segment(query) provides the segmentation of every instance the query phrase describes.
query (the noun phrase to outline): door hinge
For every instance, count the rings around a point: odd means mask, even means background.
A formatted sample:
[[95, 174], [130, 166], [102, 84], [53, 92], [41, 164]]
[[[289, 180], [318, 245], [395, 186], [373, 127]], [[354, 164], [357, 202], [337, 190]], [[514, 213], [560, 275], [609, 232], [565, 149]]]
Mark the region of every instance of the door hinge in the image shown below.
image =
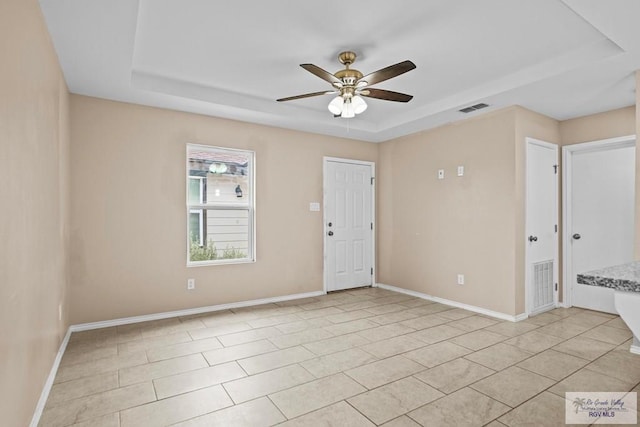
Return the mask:
[[556, 224], [555, 223], [554, 228], [554, 229], [557, 234], [558, 230], [558, 225]]
[[371, 269], [371, 275], [373, 275], [373, 266]]
[[555, 283], [555, 291], [558, 291], [558, 283]]
[[370, 180], [371, 185], [375, 184], [374, 183], [374, 181], [375, 177], [371, 177]]
[[558, 165], [556, 164], [557, 165], [553, 165], [555, 175], [556, 173], [557, 175], [558, 169]]

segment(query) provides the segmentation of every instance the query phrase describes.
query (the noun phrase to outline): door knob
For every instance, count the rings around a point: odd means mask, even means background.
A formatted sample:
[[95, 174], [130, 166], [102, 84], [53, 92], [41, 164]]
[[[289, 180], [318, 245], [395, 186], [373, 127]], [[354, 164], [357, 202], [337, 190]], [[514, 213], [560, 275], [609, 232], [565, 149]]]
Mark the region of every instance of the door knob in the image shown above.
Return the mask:
[[329, 231], [328, 234], [329, 236], [333, 236], [334, 232], [333, 234], [333, 231]]
[[537, 236], [529, 236], [528, 238], [529, 242], [536, 242], [538, 240]]
[[573, 239], [578, 240], [581, 238], [581, 235], [577, 233], [576, 233], [572, 235]]

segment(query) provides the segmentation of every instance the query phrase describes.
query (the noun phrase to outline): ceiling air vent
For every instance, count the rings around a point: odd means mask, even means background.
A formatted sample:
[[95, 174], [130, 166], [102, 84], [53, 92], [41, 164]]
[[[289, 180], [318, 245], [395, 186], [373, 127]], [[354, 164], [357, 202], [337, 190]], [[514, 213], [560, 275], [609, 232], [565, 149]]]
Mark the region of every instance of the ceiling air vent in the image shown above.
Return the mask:
[[463, 113], [470, 113], [474, 111], [488, 107], [490, 105], [483, 103], [479, 103], [477, 104], [460, 109], [459, 111]]

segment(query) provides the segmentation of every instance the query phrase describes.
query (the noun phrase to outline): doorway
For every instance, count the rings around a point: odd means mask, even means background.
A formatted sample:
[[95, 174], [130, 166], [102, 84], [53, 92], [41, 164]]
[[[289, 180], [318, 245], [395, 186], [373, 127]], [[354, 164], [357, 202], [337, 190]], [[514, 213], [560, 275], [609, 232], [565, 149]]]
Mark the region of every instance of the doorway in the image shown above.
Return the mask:
[[526, 202], [525, 269], [525, 302], [528, 316], [534, 315], [555, 308], [557, 304], [558, 246], [558, 145], [530, 138], [526, 138]]
[[613, 297], [614, 290], [605, 288], [578, 284], [576, 279], [578, 274], [606, 267], [633, 261], [634, 256], [635, 166], [635, 135], [563, 147], [564, 215], [564, 298], [566, 306], [574, 306], [616, 314]]
[[374, 281], [374, 256], [375, 252], [374, 231], [374, 206], [375, 164], [371, 162], [324, 157], [324, 282], [326, 292], [373, 285]]

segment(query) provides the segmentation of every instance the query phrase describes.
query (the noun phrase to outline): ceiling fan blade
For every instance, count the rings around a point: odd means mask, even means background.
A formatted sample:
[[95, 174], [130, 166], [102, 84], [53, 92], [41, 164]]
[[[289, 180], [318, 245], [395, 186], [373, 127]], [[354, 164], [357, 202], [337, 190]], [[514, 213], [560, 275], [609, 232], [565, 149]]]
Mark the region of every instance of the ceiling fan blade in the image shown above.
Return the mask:
[[311, 97], [338, 93], [337, 91], [322, 91], [320, 92], [316, 92], [310, 93], [294, 96], [283, 98], [277, 99], [277, 102], [291, 101], [292, 100], [307, 98]]
[[401, 62], [387, 67], [373, 72], [359, 79], [357, 83], [365, 81], [368, 86], [372, 86], [376, 84], [398, 76], [412, 70], [416, 68], [416, 65], [412, 62], [408, 60]]
[[300, 64], [301, 67], [324, 80], [332, 84], [342, 85], [342, 81], [336, 77], [332, 74], [321, 68], [313, 64]]
[[412, 95], [391, 91], [373, 88], [369, 88], [364, 90], [360, 91], [360, 95], [371, 98], [381, 99], [383, 100], [401, 102], [409, 102], [413, 97]]

